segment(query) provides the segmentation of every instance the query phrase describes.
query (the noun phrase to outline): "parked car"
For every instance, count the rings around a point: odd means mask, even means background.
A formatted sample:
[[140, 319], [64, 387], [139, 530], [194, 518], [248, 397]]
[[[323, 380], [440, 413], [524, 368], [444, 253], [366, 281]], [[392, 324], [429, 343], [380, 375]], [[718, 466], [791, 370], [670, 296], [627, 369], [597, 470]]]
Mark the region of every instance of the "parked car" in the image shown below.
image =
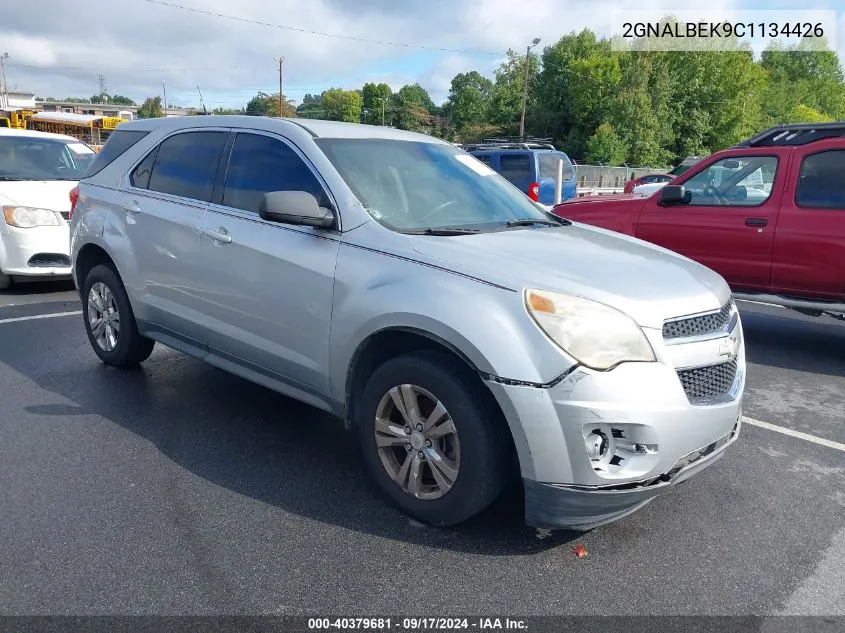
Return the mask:
[[785, 125], [774, 127], [730, 149], [712, 155], [649, 198], [599, 199], [580, 200], [557, 207], [554, 214], [631, 235], [670, 249], [702, 263], [724, 276], [738, 297], [769, 302], [815, 314], [827, 313], [836, 316], [845, 313], [845, 123]]
[[68, 195], [92, 160], [94, 153], [88, 146], [71, 137], [12, 128], [0, 128], [0, 230], [0, 290], [6, 289], [14, 279], [70, 278], [71, 268], [67, 219], [70, 207]]
[[557, 149], [545, 139], [525, 142], [491, 139], [479, 144], [462, 145], [463, 149], [477, 158], [525, 193], [532, 199], [550, 210], [555, 204], [556, 183], [558, 163], [562, 161], [561, 201], [577, 197], [575, 168], [567, 155]]
[[526, 522], [534, 526], [585, 529], [620, 518], [714, 463], [738, 436], [745, 377], [745, 354], [740, 320], [725, 281], [706, 267], [640, 241], [555, 218], [469, 154], [435, 138], [387, 128], [302, 119], [214, 116], [140, 120], [120, 125], [77, 190], [71, 223], [74, 278], [81, 293], [85, 327], [93, 350], [107, 364], [121, 367], [144, 361], [157, 341], [334, 414], [357, 430], [364, 458], [377, 485], [397, 506], [418, 519], [437, 525], [455, 524], [474, 515], [494, 500], [517, 462], [526, 489]]
[[693, 156], [685, 159], [667, 174], [669, 178], [635, 185], [631, 190], [631, 193], [642, 196], [652, 195], [658, 191], [664, 186], [687, 171], [703, 159], [699, 156]]
[[672, 180], [674, 176], [667, 174], [647, 174], [630, 180], [626, 183], [623, 189], [623, 193], [632, 193], [635, 187], [648, 184], [658, 184], [662, 186]]

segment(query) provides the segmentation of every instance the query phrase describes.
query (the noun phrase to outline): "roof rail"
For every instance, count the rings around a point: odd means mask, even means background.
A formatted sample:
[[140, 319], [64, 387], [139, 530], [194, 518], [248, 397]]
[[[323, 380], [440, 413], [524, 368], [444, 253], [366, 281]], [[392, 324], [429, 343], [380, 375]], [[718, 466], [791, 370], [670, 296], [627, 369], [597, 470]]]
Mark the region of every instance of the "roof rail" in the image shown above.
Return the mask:
[[736, 145], [735, 147], [795, 146], [829, 138], [845, 137], [845, 121], [827, 123], [814, 123], [786, 124], [774, 126]]
[[552, 138], [546, 138], [538, 139], [530, 137], [525, 138], [519, 137], [506, 137], [504, 138], [486, 138], [479, 142], [461, 144], [461, 147], [466, 150], [491, 149], [546, 149], [557, 150], [551, 142]]

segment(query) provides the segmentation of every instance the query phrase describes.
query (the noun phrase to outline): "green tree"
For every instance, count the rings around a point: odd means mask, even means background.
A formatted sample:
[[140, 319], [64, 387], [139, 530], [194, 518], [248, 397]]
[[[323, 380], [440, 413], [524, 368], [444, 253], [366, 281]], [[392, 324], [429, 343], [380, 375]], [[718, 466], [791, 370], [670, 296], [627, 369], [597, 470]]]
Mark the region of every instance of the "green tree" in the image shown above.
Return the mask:
[[331, 120], [351, 122], [360, 122], [362, 109], [362, 97], [358, 92], [354, 91], [344, 90], [340, 88], [333, 88], [323, 92], [321, 96], [321, 100], [325, 113], [325, 118]]
[[[502, 127], [505, 133], [516, 136], [521, 115], [525, 78], [525, 55], [519, 55], [512, 50], [507, 50], [507, 60], [501, 64], [495, 72], [495, 81], [491, 101], [489, 118], [491, 122]], [[539, 59], [533, 54], [528, 56], [529, 64], [529, 111], [535, 99], [534, 92], [539, 72]]]
[[370, 124], [377, 125], [387, 124], [391, 119], [391, 115], [390, 108], [392, 93], [390, 86], [384, 83], [366, 83], [362, 89], [362, 106], [365, 113], [365, 122]]
[[445, 106], [445, 110], [449, 120], [459, 133], [465, 126], [469, 125], [486, 123], [490, 108], [493, 87], [493, 83], [476, 71], [465, 73], [460, 73], [452, 79], [450, 92]]
[[796, 105], [798, 106], [793, 107], [788, 116], [788, 120], [793, 123], [816, 123], [829, 122], [833, 120], [830, 116], [803, 104]]
[[[247, 104], [244, 112], [246, 115], [257, 116], [279, 117], [279, 94], [270, 94], [259, 92], [256, 96], [251, 99]], [[296, 116], [296, 108], [286, 98], [282, 105], [284, 117], [292, 118]]]
[[420, 84], [404, 85], [391, 99], [391, 110], [393, 114], [393, 125], [400, 129], [422, 132], [431, 130], [433, 119], [432, 113], [438, 110], [427, 92]]
[[317, 119], [323, 118], [323, 108], [320, 95], [313, 95], [309, 93], [304, 96], [301, 104], [296, 109], [296, 116], [304, 118]]
[[133, 100], [125, 96], [119, 95], [110, 95], [109, 98], [109, 103], [114, 105], [118, 105], [135, 106], [136, 104]]
[[619, 165], [624, 163], [627, 155], [628, 149], [625, 143], [616, 133], [612, 125], [606, 122], [598, 126], [597, 130], [587, 141], [587, 146], [586, 157], [588, 162], [596, 162], [611, 165]]
[[156, 118], [163, 116], [162, 103], [162, 98], [158, 96], [156, 97], [147, 97], [138, 109], [136, 114], [139, 119]]

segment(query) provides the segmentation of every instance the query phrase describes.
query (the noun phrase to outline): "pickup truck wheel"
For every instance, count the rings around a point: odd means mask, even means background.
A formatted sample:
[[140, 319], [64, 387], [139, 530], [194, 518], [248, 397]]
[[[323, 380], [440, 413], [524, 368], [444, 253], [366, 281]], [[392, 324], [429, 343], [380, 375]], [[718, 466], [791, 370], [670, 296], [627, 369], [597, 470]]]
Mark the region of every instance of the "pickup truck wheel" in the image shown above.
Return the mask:
[[365, 386], [357, 408], [360, 439], [365, 460], [379, 488], [402, 510], [421, 521], [436, 525], [450, 525], [462, 522], [481, 511], [494, 501], [504, 487], [508, 472], [508, 447], [502, 423], [489, 413], [476, 385], [447, 355], [429, 352], [420, 352], [390, 359], [375, 371]]
[[105, 364], [121, 367], [136, 365], [149, 357], [154, 347], [154, 341], [141, 336], [125, 289], [118, 275], [111, 267], [104, 265], [97, 265], [88, 273], [82, 286], [83, 310], [85, 326], [91, 346]]

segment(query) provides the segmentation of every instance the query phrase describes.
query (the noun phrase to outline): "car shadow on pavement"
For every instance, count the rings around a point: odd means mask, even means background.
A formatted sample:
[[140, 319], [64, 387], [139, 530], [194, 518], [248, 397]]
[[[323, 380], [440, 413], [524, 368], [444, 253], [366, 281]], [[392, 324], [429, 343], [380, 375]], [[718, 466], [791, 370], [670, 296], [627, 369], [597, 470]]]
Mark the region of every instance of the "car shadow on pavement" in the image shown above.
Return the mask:
[[[185, 470], [214, 484], [292, 514], [347, 529], [414, 544], [486, 555], [525, 555], [564, 545], [584, 534], [566, 531], [540, 531], [524, 526], [521, 483], [516, 476], [500, 498], [483, 513], [458, 526], [439, 528], [420, 524], [392, 506], [375, 487], [365, 469], [355, 433], [345, 430], [340, 420], [328, 414], [158, 345], [153, 357], [139, 368], [122, 370], [106, 367], [82, 352], [84, 370], [78, 367], [59, 378], [54, 374], [39, 380], [27, 366], [14, 368], [38, 381], [41, 387], [62, 396], [72, 404], [34, 404], [23, 407], [26, 412], [41, 416], [98, 416], [152, 442], [161, 453]], [[20, 356], [0, 359], [13, 367]]]
[[750, 363], [833, 376], [845, 376], [845, 323], [826, 316], [815, 318], [804, 318], [796, 313], [785, 311], [783, 317], [764, 313], [742, 311], [743, 330], [746, 344], [747, 359]]

